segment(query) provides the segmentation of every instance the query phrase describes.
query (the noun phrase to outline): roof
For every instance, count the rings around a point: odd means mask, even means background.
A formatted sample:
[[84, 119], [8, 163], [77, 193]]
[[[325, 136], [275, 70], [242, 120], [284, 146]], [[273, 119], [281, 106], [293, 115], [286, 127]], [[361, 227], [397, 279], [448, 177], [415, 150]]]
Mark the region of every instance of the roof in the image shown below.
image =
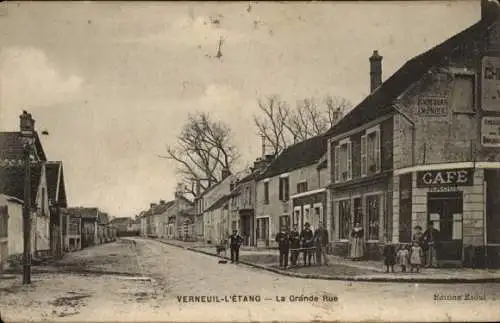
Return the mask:
[[[24, 187], [25, 173], [24, 166], [20, 165], [4, 166], [0, 166], [0, 193], [16, 198], [20, 200], [24, 201]], [[37, 192], [41, 177], [41, 165], [31, 165], [31, 204], [35, 206]]]
[[127, 217], [118, 217], [111, 220], [110, 223], [115, 224], [121, 223], [122, 224], [127, 224], [131, 222], [132, 220], [131, 218]]
[[66, 208], [62, 211], [64, 214], [81, 217], [86, 218], [96, 218], [97, 220], [99, 210], [95, 207], [69, 207], [71, 208]]
[[46, 163], [46, 174], [47, 184], [48, 196], [51, 201], [59, 203], [59, 206], [63, 207], [67, 207], [67, 201], [63, 171], [63, 166], [61, 161], [51, 161]]
[[207, 212], [212, 211], [218, 209], [225, 205], [228, 201], [229, 199], [229, 195], [224, 195], [217, 200], [209, 207], [203, 212]]
[[326, 135], [333, 136], [341, 134], [363, 125], [377, 118], [394, 111], [392, 104], [395, 99], [416, 82], [431, 68], [439, 65], [446, 61], [448, 55], [452, 53], [459, 45], [469, 43], [472, 39], [477, 38], [485, 27], [485, 21], [480, 21], [420, 55], [417, 56], [407, 62], [378, 88], [354, 108], [343, 118], [335, 125], [326, 132]]
[[316, 163], [325, 153], [327, 149], [327, 139], [322, 135], [316, 136], [288, 147], [280, 154], [276, 158], [262, 175], [258, 176], [258, 178], [266, 178], [281, 174]]
[[[24, 144], [20, 132], [0, 132], [0, 160], [22, 160], [24, 155]], [[35, 148], [38, 156], [41, 161], [46, 161], [47, 159], [40, 140], [37, 132], [35, 132]]]

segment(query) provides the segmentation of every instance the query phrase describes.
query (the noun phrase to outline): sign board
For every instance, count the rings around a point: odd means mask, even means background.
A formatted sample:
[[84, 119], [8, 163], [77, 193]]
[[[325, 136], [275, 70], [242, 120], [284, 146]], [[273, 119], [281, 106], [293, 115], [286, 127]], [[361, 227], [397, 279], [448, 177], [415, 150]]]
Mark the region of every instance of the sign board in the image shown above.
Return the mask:
[[422, 117], [444, 117], [448, 115], [448, 101], [447, 97], [443, 96], [426, 96], [418, 98], [418, 115]]
[[500, 147], [500, 117], [482, 117], [481, 136], [481, 145], [488, 147]]
[[471, 167], [466, 169], [456, 169], [434, 170], [417, 172], [417, 187], [421, 188], [424, 187], [455, 186], [473, 186], [473, 177], [474, 171]]
[[500, 57], [484, 57], [482, 61], [481, 103], [483, 111], [500, 111]]

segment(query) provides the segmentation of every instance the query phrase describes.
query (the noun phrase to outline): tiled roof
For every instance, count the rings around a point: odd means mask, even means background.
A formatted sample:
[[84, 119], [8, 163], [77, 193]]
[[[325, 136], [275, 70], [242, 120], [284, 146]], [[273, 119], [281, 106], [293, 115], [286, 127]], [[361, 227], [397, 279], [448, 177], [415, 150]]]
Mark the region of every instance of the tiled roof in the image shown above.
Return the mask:
[[445, 41], [420, 55], [416, 56], [405, 64], [388, 79], [377, 89], [354, 108], [334, 126], [327, 131], [326, 135], [333, 136], [341, 134], [363, 125], [379, 117], [387, 114], [393, 111], [392, 102], [413, 84], [419, 80], [432, 67], [437, 66], [446, 61], [448, 55], [452, 53], [459, 45], [468, 43], [473, 39], [478, 37], [485, 26], [485, 21], [480, 21]]
[[[2, 166], [0, 169], [0, 193], [11, 196], [24, 201], [24, 183], [25, 175], [23, 166]], [[31, 202], [33, 207], [36, 199], [37, 190], [40, 182], [41, 174], [41, 165], [31, 165]]]
[[[0, 160], [22, 160], [24, 155], [24, 144], [19, 132], [0, 132]], [[47, 159], [40, 140], [37, 132], [35, 132], [35, 147], [38, 154], [40, 160], [46, 161]]]
[[128, 217], [117, 217], [119, 218], [115, 218], [110, 221], [110, 223], [115, 224], [121, 223], [123, 224], [127, 223], [132, 222], [132, 219]]
[[280, 154], [276, 158], [269, 166], [265, 172], [256, 179], [266, 178], [281, 174], [316, 163], [324, 154], [327, 148], [327, 141], [324, 136], [320, 135], [311, 138], [288, 147]]
[[220, 208], [225, 205], [228, 201], [229, 199], [229, 195], [225, 195], [220, 198], [208, 208], [204, 211], [207, 212], [212, 211]]
[[66, 208], [62, 211], [64, 214], [82, 217], [87, 218], [96, 218], [97, 220], [98, 214], [98, 208], [92, 207], [69, 207], [71, 208]]

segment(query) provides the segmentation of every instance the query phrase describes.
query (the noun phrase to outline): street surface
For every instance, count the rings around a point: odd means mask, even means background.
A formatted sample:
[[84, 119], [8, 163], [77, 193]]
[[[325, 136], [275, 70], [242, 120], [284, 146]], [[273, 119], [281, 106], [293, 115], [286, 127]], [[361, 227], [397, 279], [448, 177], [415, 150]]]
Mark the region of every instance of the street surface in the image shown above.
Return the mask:
[[[459, 320], [464, 321], [500, 319], [500, 284], [478, 284], [454, 285], [391, 283], [375, 283], [311, 280], [287, 277], [241, 265], [219, 264], [217, 258], [166, 245], [157, 241], [131, 238], [113, 243], [99, 246], [68, 255], [57, 268], [46, 268], [46, 273], [34, 274], [34, 286], [26, 287], [21, 285], [19, 276], [15, 279], [0, 279], [0, 313], [6, 322], [23, 320], [80, 321], [256, 321], [367, 320], [428, 321]], [[467, 293], [483, 297], [487, 300], [434, 300], [436, 294], [443, 298], [462, 296]], [[302, 301], [290, 302], [290, 295], [319, 297], [317, 302]], [[244, 303], [244, 296], [255, 301]], [[329, 300], [322, 301], [325, 294]]]

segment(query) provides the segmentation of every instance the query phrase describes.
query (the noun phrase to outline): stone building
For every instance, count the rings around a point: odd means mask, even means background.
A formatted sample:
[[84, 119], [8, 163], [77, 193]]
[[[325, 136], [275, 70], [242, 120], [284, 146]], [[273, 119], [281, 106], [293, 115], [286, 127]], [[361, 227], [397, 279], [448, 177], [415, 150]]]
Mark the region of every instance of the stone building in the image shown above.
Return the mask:
[[365, 229], [366, 258], [379, 259], [382, 241], [386, 236], [394, 242], [410, 242], [416, 225], [425, 228], [430, 221], [439, 230], [441, 242], [438, 256], [442, 265], [450, 264], [468, 266], [498, 265], [500, 246], [500, 220], [494, 213], [500, 205], [500, 131], [500, 96], [498, 92], [500, 85], [500, 37], [499, 7], [497, 3], [482, 1], [482, 19], [470, 27], [422, 54], [410, 60], [382, 84], [382, 58], [376, 50], [370, 60], [371, 94], [366, 98], [328, 132], [328, 162], [330, 170], [329, 211], [334, 253], [347, 255], [349, 235], [353, 222], [360, 222]]

